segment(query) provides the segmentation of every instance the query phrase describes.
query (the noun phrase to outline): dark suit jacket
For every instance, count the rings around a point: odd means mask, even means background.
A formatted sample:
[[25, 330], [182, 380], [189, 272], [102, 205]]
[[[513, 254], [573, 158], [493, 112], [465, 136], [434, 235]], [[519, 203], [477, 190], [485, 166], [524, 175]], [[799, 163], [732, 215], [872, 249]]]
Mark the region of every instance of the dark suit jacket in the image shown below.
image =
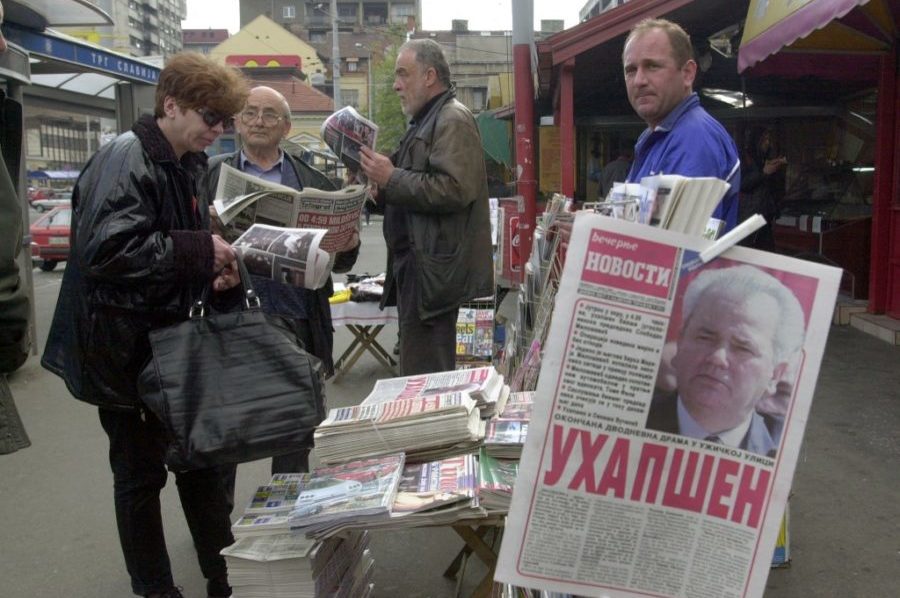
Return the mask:
[[[778, 417], [754, 412], [749, 429], [742, 441], [739, 448], [755, 453], [772, 457], [776, 455], [781, 433], [783, 426], [783, 421]], [[677, 412], [677, 392], [672, 393], [657, 393], [654, 397], [648, 416], [646, 428], [680, 435]]]

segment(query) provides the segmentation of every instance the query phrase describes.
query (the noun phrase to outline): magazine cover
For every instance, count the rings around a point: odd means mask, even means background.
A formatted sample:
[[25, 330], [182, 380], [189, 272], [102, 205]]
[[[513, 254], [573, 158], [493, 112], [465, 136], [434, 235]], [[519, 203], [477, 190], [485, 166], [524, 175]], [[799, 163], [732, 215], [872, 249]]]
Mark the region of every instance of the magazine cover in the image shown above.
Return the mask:
[[586, 596], [635, 597], [762, 596], [791, 486], [834, 307], [841, 269], [736, 246], [705, 265], [697, 256], [711, 241], [585, 212], [577, 214], [540, 372], [533, 415], [523, 451], [495, 579], [522, 586]]
[[292, 528], [299, 528], [337, 520], [351, 520], [357, 517], [381, 515], [388, 516], [394, 501], [405, 461], [405, 455], [401, 453], [377, 458], [353, 461], [339, 465], [317, 468], [301, 489], [290, 515]]

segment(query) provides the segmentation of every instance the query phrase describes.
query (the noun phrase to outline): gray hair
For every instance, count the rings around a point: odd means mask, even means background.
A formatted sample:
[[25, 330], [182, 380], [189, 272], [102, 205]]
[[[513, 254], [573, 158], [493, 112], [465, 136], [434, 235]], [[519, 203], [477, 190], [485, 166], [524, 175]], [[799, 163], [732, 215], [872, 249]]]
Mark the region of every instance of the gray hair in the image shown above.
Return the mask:
[[433, 40], [426, 38], [421, 39], [413, 39], [403, 44], [400, 49], [401, 52], [407, 49], [414, 51], [417, 62], [424, 65], [425, 69], [430, 68], [434, 68], [438, 78], [445, 88], [451, 88], [450, 69], [441, 46]]
[[735, 267], [707, 270], [699, 274], [688, 286], [683, 297], [682, 314], [682, 330], [686, 327], [700, 299], [708, 292], [717, 292], [723, 296], [746, 301], [758, 294], [768, 295], [774, 299], [778, 306], [778, 312], [771, 315], [778, 319], [773, 340], [774, 360], [779, 363], [785, 361], [794, 353], [802, 347], [805, 334], [805, 319], [803, 310], [795, 294], [775, 277], [753, 266], [743, 265]]

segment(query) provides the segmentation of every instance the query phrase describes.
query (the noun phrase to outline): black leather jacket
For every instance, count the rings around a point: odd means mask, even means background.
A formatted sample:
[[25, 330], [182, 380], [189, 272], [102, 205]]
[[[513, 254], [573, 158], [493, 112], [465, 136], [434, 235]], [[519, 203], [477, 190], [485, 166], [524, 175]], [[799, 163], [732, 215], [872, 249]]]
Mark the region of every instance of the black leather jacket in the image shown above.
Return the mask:
[[185, 320], [192, 301], [212, 277], [214, 260], [207, 205], [197, 198], [196, 182], [205, 169], [206, 155], [188, 152], [179, 161], [152, 117], [144, 116], [127, 132], [99, 150], [89, 161], [79, 178], [73, 195], [71, 252], [41, 365], [61, 376], [74, 396], [89, 403], [116, 408], [134, 408], [138, 405], [137, 378], [151, 354], [147, 332]]

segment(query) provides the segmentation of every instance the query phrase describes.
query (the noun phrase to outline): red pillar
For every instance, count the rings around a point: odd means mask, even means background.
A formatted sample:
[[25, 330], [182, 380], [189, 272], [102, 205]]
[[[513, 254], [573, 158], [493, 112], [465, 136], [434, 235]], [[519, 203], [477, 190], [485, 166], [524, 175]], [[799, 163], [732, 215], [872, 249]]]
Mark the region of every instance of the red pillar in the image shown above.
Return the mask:
[[562, 64], [560, 74], [560, 143], [561, 193], [567, 197], [574, 198], [575, 188], [575, 173], [574, 169], [575, 159], [574, 153], [575, 143], [574, 108], [574, 60], [570, 59]]
[[[900, 304], [900, 292], [891, 302], [891, 273], [896, 267], [898, 250], [891, 247], [899, 236], [898, 222], [892, 223], [897, 185], [895, 156], [898, 140], [898, 121], [896, 113], [898, 106], [897, 85], [897, 57], [894, 49], [881, 57], [878, 93], [875, 171], [873, 194], [873, 211], [868, 311], [874, 313], [884, 313], [889, 303]], [[900, 278], [893, 276], [895, 286]]]
[[517, 178], [517, 193], [524, 198], [524, 216], [519, 220], [520, 252], [524, 262], [531, 254], [533, 233], [536, 220], [536, 203], [537, 187], [535, 163], [535, 152], [534, 91], [531, 67], [531, 44], [524, 43], [513, 45], [515, 92], [515, 131]]

